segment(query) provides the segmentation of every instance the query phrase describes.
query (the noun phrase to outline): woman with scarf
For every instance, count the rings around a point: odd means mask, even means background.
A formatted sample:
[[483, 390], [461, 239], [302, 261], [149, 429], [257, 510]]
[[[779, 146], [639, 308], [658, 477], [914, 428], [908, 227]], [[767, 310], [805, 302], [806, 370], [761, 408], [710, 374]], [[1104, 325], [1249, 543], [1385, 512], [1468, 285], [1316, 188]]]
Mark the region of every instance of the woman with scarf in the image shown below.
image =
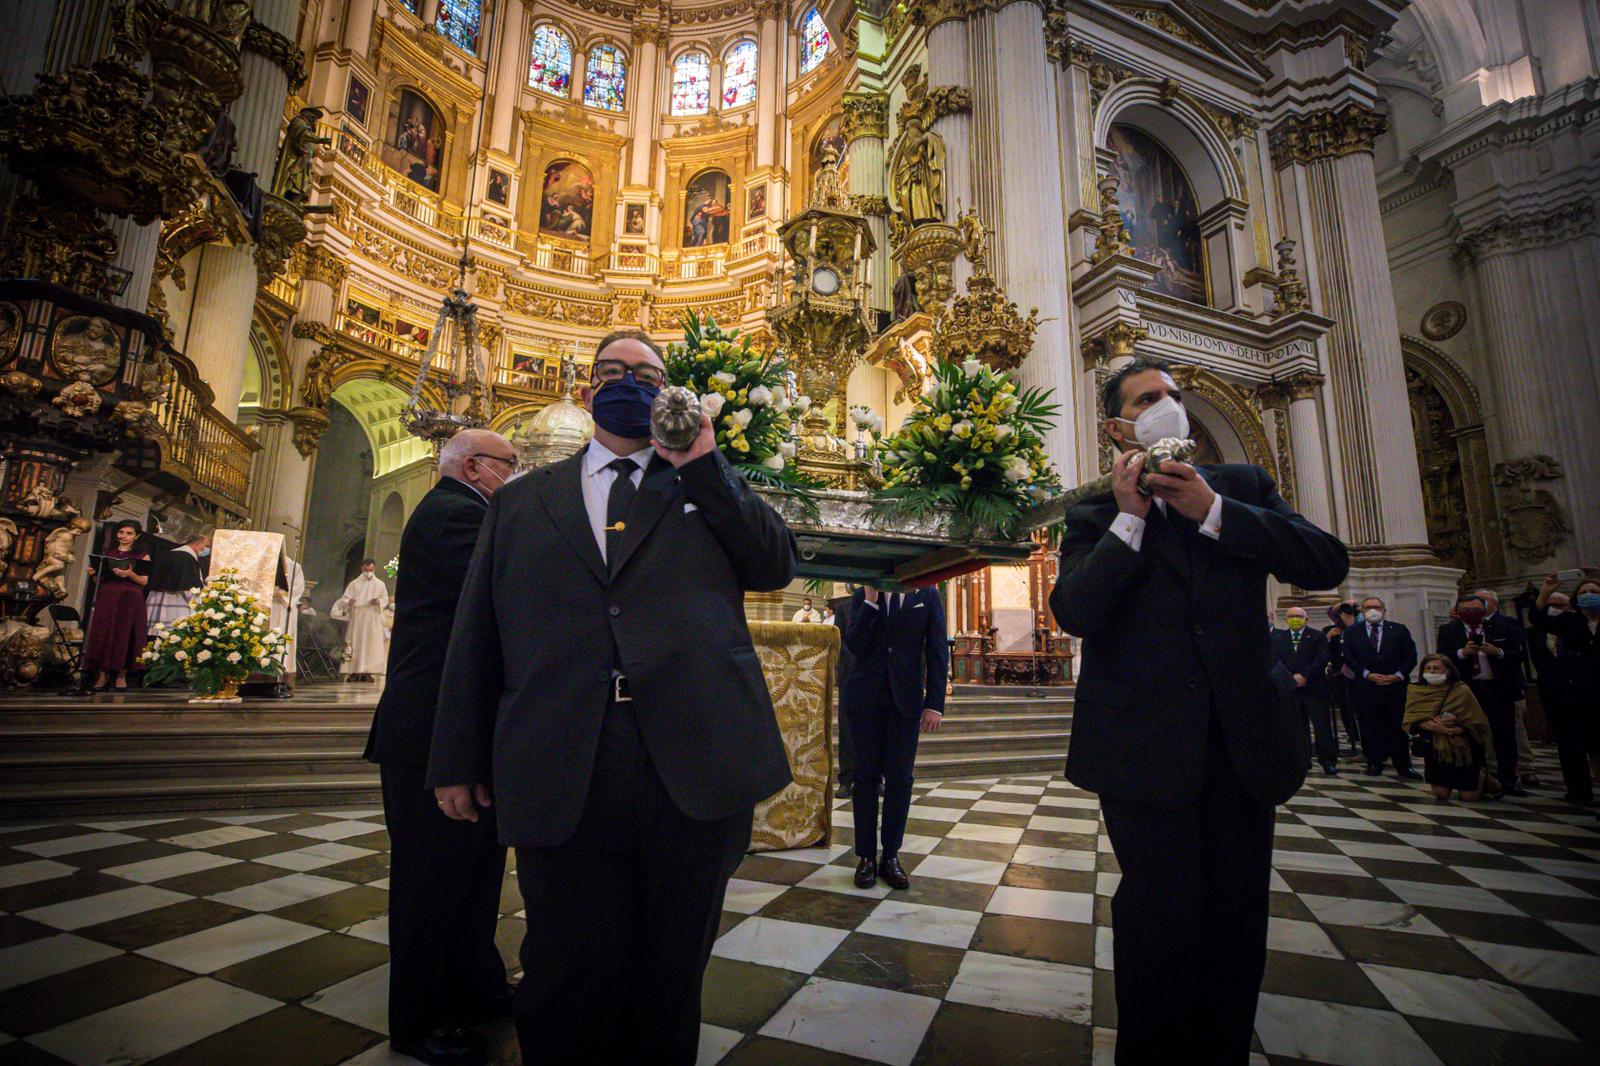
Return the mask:
[[1490, 723], [1476, 699], [1447, 657], [1435, 653], [1422, 657], [1419, 670], [1424, 684], [1409, 687], [1402, 726], [1408, 733], [1423, 738], [1424, 776], [1439, 801], [1447, 800], [1453, 791], [1460, 790], [1462, 800], [1474, 801], [1481, 797], [1487, 779], [1485, 749], [1490, 740]]

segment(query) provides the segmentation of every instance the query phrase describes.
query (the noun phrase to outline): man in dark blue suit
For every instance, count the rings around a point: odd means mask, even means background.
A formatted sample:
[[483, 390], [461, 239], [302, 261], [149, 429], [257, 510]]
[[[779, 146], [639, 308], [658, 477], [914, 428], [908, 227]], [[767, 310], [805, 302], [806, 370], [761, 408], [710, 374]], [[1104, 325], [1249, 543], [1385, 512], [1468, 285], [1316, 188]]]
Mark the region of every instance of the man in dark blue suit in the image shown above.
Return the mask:
[[1306, 610], [1301, 607], [1292, 607], [1287, 611], [1286, 628], [1272, 630], [1273, 654], [1289, 673], [1296, 687], [1291, 696], [1304, 721], [1309, 721], [1315, 740], [1315, 755], [1324, 773], [1337, 776], [1338, 743], [1333, 729], [1326, 672], [1329, 651], [1326, 638], [1317, 630], [1308, 626]]
[[[942, 719], [948, 664], [945, 612], [936, 589], [921, 589], [903, 593], [864, 589], [853, 594], [844, 642], [854, 659], [842, 696], [856, 753], [852, 786], [855, 844], [859, 860], [854, 883], [870, 888], [880, 875], [892, 889], [909, 888], [909, 879], [898, 860], [910, 804], [914, 761], [920, 732], [936, 732]], [[884, 786], [880, 853], [879, 844], [879, 780]]]
[[1400, 779], [1421, 779], [1421, 775], [1412, 768], [1408, 741], [1402, 727], [1408, 680], [1418, 661], [1416, 646], [1407, 626], [1387, 620], [1384, 599], [1371, 595], [1361, 601], [1361, 617], [1343, 632], [1344, 657], [1356, 675], [1349, 689], [1356, 708], [1368, 775], [1381, 776], [1384, 762], [1391, 760]]
[[1522, 627], [1515, 620], [1497, 613], [1491, 615], [1480, 592], [1458, 596], [1454, 618], [1439, 628], [1437, 636], [1438, 652], [1450, 658], [1478, 701], [1490, 723], [1496, 765], [1491, 769], [1509, 795], [1526, 796], [1519, 784], [1519, 762], [1515, 705], [1522, 692], [1521, 664], [1527, 652]]

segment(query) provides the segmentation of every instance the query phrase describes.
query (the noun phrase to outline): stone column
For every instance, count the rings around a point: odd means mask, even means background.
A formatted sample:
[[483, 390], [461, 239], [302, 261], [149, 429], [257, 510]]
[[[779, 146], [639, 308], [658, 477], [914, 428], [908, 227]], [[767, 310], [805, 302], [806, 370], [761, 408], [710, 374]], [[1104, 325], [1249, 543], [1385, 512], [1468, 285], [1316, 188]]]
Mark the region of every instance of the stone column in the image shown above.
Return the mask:
[[872, 305], [885, 311], [892, 307], [893, 274], [889, 257], [887, 215], [887, 169], [885, 156], [888, 98], [886, 93], [847, 93], [843, 102], [843, 134], [846, 139], [849, 162], [849, 192], [856, 197], [867, 217], [869, 229], [876, 243], [868, 271]]
[[1339, 531], [1358, 556], [1366, 548], [1369, 561], [1390, 565], [1430, 560], [1417, 460], [1409, 438], [1410, 416], [1386, 246], [1378, 204], [1372, 152], [1373, 138], [1384, 128], [1381, 118], [1359, 105], [1349, 105], [1338, 111], [1322, 110], [1291, 116], [1271, 132], [1274, 166], [1303, 168], [1309, 243], [1315, 255], [1312, 279], [1319, 302], [1318, 311], [1336, 322], [1325, 339], [1332, 416], [1340, 427], [1336, 467], [1343, 483], [1345, 510]]
[[658, 113], [657, 90], [660, 45], [664, 42], [665, 34], [658, 26], [636, 27], [634, 36], [635, 48], [632, 71], [634, 84], [628, 91], [630, 95], [630, 151], [628, 184], [638, 186], [649, 185], [655, 145]]
[[[776, 147], [781, 134], [778, 130], [779, 97], [783, 90], [780, 75], [782, 68], [780, 25], [778, 18], [780, 5], [769, 2], [758, 7], [759, 35], [756, 157], [755, 162], [757, 169], [773, 166], [777, 158]], [[776, 210], [779, 205], [773, 200], [772, 207]]]
[[[973, 153], [973, 115], [969, 110], [940, 116], [933, 124], [932, 130], [942, 138], [946, 151], [945, 192], [946, 220], [953, 223], [958, 205], [975, 206], [972, 163]], [[965, 22], [950, 18], [929, 28], [927, 36], [927, 72], [930, 87], [950, 86], [972, 88], [972, 79], [967, 27]], [[957, 291], [961, 291], [967, 278], [971, 276], [971, 268], [964, 258], [957, 258], [953, 273]]]
[[1302, 373], [1285, 380], [1289, 395], [1288, 418], [1290, 446], [1296, 482], [1298, 511], [1306, 518], [1323, 530], [1333, 529], [1333, 518], [1330, 500], [1324, 435], [1319, 420], [1318, 393], [1325, 380], [1321, 375]]
[[[1485, 319], [1486, 357], [1483, 362], [1492, 387], [1483, 393], [1494, 409], [1484, 412], [1500, 484], [1501, 512], [1509, 530], [1507, 575], [1539, 574], [1600, 559], [1600, 522], [1594, 518], [1593, 486], [1600, 484], [1600, 441], [1594, 427], [1600, 358], [1596, 327], [1587, 324], [1594, 312], [1597, 237], [1592, 204], [1581, 202], [1554, 211], [1498, 218], [1468, 233], [1462, 242], [1474, 265]], [[1551, 537], [1550, 554], [1540, 558], [1532, 547], [1518, 550], [1516, 543], [1532, 544], [1542, 538], [1530, 536], [1543, 521], [1554, 525], [1557, 511], [1572, 530], [1563, 543]], [[1555, 460], [1554, 465], [1538, 462], [1540, 456]]]
[[515, 116], [523, 87], [527, 79], [529, 43], [523, 38], [526, 21], [522, 0], [500, 0], [503, 10], [500, 15], [500, 39], [496, 50], [495, 97], [491, 127], [490, 146], [493, 150], [509, 154], [515, 152], [514, 137]]
[[344, 46], [353, 54], [365, 57], [370, 49], [372, 29], [374, 17], [375, 0], [347, 0], [345, 7], [345, 19], [343, 31]]
[[[1073, 390], [1065, 279], [1068, 275], [1055, 76], [1045, 52], [1043, 14], [1035, 3], [1013, 3], [980, 17], [991, 49], [986, 64], [995, 76], [979, 80], [974, 89], [974, 117], [992, 118], [995, 128], [984, 135], [996, 149], [990, 158], [1028, 162], [996, 168], [995, 208], [982, 219], [991, 227], [995, 276], [1023, 313], [1036, 306], [1041, 317], [1032, 353], [1017, 371], [1019, 384], [1053, 390], [1054, 398], [1069, 411]], [[1075, 471], [1078, 465], [1077, 436], [1069, 418], [1062, 417], [1046, 439], [1047, 453], [1060, 470]], [[947, 159], [959, 159], [947, 143]]]
[[106, 220], [117, 243], [117, 253], [113, 262], [116, 267], [130, 272], [126, 287], [111, 301], [118, 306], [145, 313], [149, 304], [150, 293], [163, 223], [159, 220], [141, 226], [126, 217], [112, 217]]
[[439, 0], [421, 0], [420, 11], [420, 16], [424, 26], [431, 29], [435, 29], [440, 6]]

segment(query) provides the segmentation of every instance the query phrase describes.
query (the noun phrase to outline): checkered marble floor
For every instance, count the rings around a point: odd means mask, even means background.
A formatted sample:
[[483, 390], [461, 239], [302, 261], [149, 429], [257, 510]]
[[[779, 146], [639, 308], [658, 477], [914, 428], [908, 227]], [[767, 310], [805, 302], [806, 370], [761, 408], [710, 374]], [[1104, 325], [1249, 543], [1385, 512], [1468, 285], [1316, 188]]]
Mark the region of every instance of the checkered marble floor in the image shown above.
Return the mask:
[[[831, 846], [748, 857], [735, 877], [706, 981], [701, 1062], [739, 1064], [1110, 1062], [1115, 1027], [1109, 899], [1120, 876], [1093, 797], [1052, 776], [918, 784], [902, 858], [914, 881], [907, 893], [853, 888], [849, 805], [839, 800]], [[385, 1045], [387, 836], [377, 809], [119, 819], [0, 826], [0, 1063], [326, 1064], [402, 1062]], [[1314, 778], [1278, 815], [1269, 960], [1257, 1021], [1258, 1062], [1593, 1064], [1600, 1041], [1600, 823], [1548, 797], [1474, 805], [1436, 804], [1420, 786], [1349, 775]], [[499, 943], [511, 960], [524, 923], [514, 883], [507, 879]], [[491, 1034], [503, 1062], [517, 1061], [508, 1024]], [[1550, 751], [1539, 753], [1543, 778], [1556, 780]]]

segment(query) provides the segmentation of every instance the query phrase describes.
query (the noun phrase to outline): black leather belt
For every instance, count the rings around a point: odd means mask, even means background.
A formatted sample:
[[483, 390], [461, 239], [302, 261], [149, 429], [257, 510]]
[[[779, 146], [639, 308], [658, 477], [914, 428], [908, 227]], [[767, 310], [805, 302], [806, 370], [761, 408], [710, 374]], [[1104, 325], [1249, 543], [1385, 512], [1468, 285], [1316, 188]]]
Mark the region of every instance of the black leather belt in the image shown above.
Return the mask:
[[618, 674], [613, 676], [612, 681], [613, 688], [612, 695], [612, 701], [618, 703], [632, 702], [632, 697], [630, 693], [626, 676]]

